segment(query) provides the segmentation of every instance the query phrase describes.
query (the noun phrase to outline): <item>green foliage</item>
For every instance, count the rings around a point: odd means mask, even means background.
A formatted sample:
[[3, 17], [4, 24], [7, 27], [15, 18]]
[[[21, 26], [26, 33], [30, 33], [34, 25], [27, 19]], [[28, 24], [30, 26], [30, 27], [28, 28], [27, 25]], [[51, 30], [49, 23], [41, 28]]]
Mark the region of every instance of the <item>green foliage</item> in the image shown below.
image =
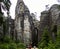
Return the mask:
[[7, 44], [0, 44], [0, 49], [8, 49], [9, 47], [9, 45]]
[[54, 41], [53, 43], [51, 39], [48, 44], [48, 48], [51, 49], [56, 49], [56, 43]]
[[18, 43], [17, 46], [18, 49], [22, 48], [20, 49], [26, 49], [26, 47], [24, 43]]
[[57, 35], [56, 44], [56, 48], [59, 49], [60, 49], [60, 26], [58, 26]]
[[0, 42], [0, 49], [26, 49], [26, 45], [25, 47], [24, 43], [17, 43], [19, 44], [13, 43], [5, 43], [1, 44]]
[[11, 43], [12, 41], [12, 40], [9, 36], [5, 36], [3, 39], [3, 42], [6, 43]]
[[43, 49], [48, 49], [48, 47], [44, 47]]
[[45, 28], [43, 32], [41, 40], [38, 45], [40, 45], [38, 47], [40, 48], [38, 49], [43, 48], [44, 48], [48, 46], [48, 43], [50, 38], [49, 37], [49, 33], [47, 28]]
[[15, 43], [20, 43], [20, 40], [15, 40]]
[[0, 38], [0, 43], [11, 43], [11, 38], [10, 40], [9, 36], [5, 36]]
[[[49, 39], [50, 37], [49, 38], [48, 31], [45, 29], [45, 31], [43, 32], [42, 39], [41, 39], [41, 42], [40, 41], [38, 46], [39, 46], [39, 49], [42, 48], [42, 49], [60, 49], [60, 26], [58, 26], [58, 30], [57, 30], [57, 36], [56, 36], [56, 40], [53, 42], [53, 40], [52, 39]], [[48, 43], [47, 41], [49, 41]], [[55, 29], [54, 30], [55, 30]], [[48, 37], [48, 38], [47, 37]], [[48, 40], [47, 40], [48, 39]], [[47, 45], [46, 45], [47, 44]]]
[[9, 49], [17, 49], [17, 45], [15, 43], [11, 43], [9, 46]]
[[2, 38], [1, 42], [0, 40], [0, 48], [3, 49], [18, 49], [16, 48], [21, 49], [26, 49], [26, 48], [25, 44], [21, 42], [17, 43], [14, 42], [16, 41], [12, 40], [9, 36], [4, 36], [4, 38]]

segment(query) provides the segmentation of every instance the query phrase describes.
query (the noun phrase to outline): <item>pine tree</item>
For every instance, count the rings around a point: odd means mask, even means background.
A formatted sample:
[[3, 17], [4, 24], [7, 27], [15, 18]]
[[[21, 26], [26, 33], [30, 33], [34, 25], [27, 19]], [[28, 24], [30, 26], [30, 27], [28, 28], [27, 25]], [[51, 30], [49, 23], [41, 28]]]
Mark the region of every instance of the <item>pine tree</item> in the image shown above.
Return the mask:
[[58, 26], [57, 35], [56, 44], [56, 48], [59, 49], [60, 49], [60, 26]]
[[56, 49], [56, 42], [53, 42], [51, 39], [48, 44], [48, 49]]
[[41, 40], [39, 44], [39, 48], [42, 48], [43, 49], [48, 47], [48, 44], [50, 39], [49, 35], [49, 31], [48, 31], [47, 27], [46, 27], [43, 32]]

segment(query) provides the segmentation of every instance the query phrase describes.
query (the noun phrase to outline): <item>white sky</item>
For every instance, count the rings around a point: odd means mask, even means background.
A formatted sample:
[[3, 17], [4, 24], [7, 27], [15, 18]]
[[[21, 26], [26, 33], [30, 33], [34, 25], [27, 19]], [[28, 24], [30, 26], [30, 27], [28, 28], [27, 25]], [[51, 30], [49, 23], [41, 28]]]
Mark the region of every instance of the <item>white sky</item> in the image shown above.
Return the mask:
[[[29, 9], [31, 13], [33, 13], [37, 12], [37, 17], [38, 21], [40, 17], [39, 17], [41, 12], [45, 10], [46, 10], [45, 4], [46, 5], [50, 4], [49, 5], [50, 8], [51, 6], [51, 5], [59, 3], [56, 1], [58, 0], [23, 0], [25, 4], [26, 4]], [[12, 5], [11, 6], [10, 11], [10, 15], [13, 17], [11, 18], [15, 18], [15, 8], [17, 1], [18, 0], [11, 0]]]

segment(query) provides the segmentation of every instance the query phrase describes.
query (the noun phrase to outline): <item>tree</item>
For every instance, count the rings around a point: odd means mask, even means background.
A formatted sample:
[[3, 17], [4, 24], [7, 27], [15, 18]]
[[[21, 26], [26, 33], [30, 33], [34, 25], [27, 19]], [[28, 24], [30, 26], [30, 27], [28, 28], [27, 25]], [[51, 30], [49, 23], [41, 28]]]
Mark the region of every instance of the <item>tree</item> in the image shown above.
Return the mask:
[[56, 49], [56, 42], [53, 42], [51, 39], [48, 44], [48, 49]]
[[[10, 0], [0, 0], [0, 11], [2, 7], [4, 9], [2, 10], [6, 10], [9, 11], [11, 3]], [[2, 12], [1, 10], [0, 12]], [[3, 3], [3, 4], [2, 5], [2, 3]]]
[[57, 34], [56, 45], [57, 49], [60, 49], [60, 24], [58, 27]]
[[50, 41], [49, 32], [47, 28], [45, 28], [43, 32], [41, 40], [38, 45], [39, 49], [42, 48], [43, 49], [48, 47], [49, 39]]
[[8, 12], [9, 12], [9, 11], [11, 4], [10, 0], [0, 0], [0, 27], [3, 22], [3, 14], [2, 9]]
[[49, 4], [47, 5], [45, 5], [47, 11], [49, 8]]

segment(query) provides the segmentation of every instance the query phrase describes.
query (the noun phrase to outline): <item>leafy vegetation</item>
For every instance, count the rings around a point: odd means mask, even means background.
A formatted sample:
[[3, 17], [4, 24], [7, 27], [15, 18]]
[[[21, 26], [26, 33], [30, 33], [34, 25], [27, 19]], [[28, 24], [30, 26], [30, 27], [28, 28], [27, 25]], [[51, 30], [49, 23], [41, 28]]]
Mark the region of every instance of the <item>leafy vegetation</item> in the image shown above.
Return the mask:
[[[40, 48], [45, 49], [60, 49], [60, 27], [58, 27], [57, 35], [55, 41], [54, 41], [50, 38], [49, 33], [47, 29], [44, 29], [44, 31], [42, 35], [42, 39], [41, 40], [38, 44], [39, 49], [42, 49]], [[55, 31], [55, 33], [56, 33], [56, 32]]]
[[48, 47], [49, 39], [50, 41], [49, 35], [49, 33], [46, 27], [43, 32], [43, 34], [41, 40], [39, 44], [39, 49], [42, 48], [43, 49]]
[[18, 43], [17, 45], [18, 49], [26, 49], [26, 47], [24, 43]]
[[9, 44], [9, 49], [17, 49], [17, 47], [16, 43], [13, 43]]
[[[11, 4], [10, 0], [0, 0], [0, 26], [3, 26], [3, 34], [2, 37], [0, 37], [0, 49], [20, 49], [21, 48], [21, 49], [25, 49], [25, 46], [24, 43], [22, 43], [18, 40], [18, 41], [15, 41], [10, 38], [10, 37], [5, 35], [6, 34], [6, 22], [3, 20], [4, 18], [3, 18], [3, 12], [2, 12], [2, 9], [4, 10], [7, 11], [7, 13], [9, 17], [9, 11]], [[1, 8], [3, 8], [1, 9]], [[3, 4], [2, 4], [3, 3]]]
[[10, 37], [6, 36], [5, 37], [2, 42], [1, 40], [0, 43], [0, 49], [26, 49], [26, 48], [25, 44], [21, 42], [17, 43], [14, 42], [16, 41], [13, 41]]

